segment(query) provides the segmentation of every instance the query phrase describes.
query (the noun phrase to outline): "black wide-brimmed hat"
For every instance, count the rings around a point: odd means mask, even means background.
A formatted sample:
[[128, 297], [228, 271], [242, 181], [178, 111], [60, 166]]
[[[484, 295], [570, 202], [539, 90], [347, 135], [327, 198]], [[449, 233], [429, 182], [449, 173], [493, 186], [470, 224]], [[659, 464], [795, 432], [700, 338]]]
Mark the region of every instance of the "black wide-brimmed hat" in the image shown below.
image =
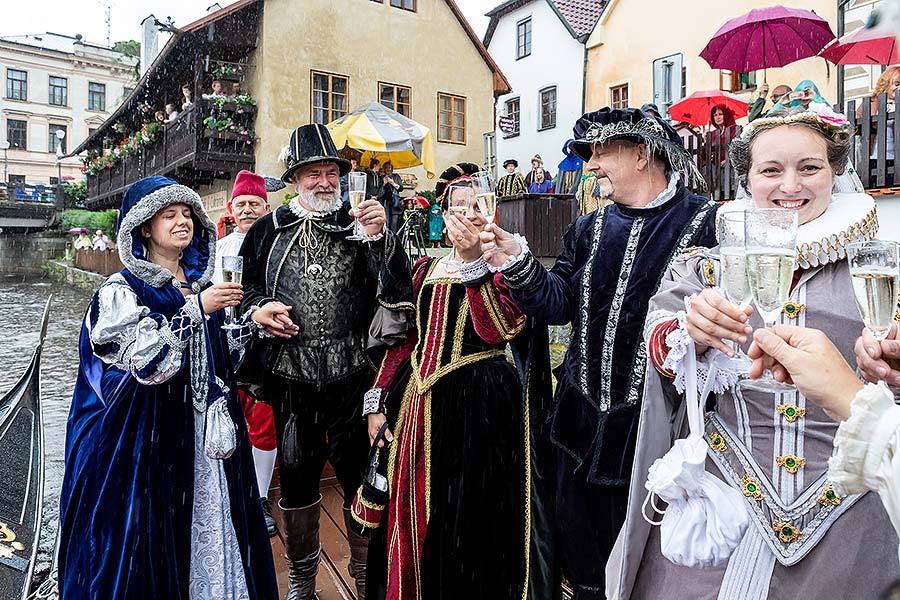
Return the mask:
[[507, 160], [503, 162], [503, 168], [507, 168], [506, 167], [511, 164], [515, 166], [516, 167], [518, 167], [518, 163], [517, 160], [513, 159], [507, 159]]
[[351, 168], [350, 162], [340, 156], [329, 132], [323, 124], [309, 124], [297, 128], [291, 136], [289, 145], [283, 148], [280, 158], [283, 162], [286, 169], [280, 178], [286, 183], [290, 183], [294, 173], [300, 168], [306, 165], [326, 161], [333, 162], [339, 166], [341, 176], [347, 174]]
[[645, 144], [650, 152], [666, 160], [668, 168], [680, 173], [685, 183], [699, 189], [705, 189], [706, 184], [690, 154], [685, 150], [682, 139], [672, 127], [660, 118], [652, 116], [634, 108], [616, 109], [606, 107], [599, 110], [586, 113], [577, 120], [573, 128], [574, 140], [569, 144], [569, 148], [586, 162], [591, 159], [594, 144], [602, 144], [615, 139], [623, 139], [639, 144]]

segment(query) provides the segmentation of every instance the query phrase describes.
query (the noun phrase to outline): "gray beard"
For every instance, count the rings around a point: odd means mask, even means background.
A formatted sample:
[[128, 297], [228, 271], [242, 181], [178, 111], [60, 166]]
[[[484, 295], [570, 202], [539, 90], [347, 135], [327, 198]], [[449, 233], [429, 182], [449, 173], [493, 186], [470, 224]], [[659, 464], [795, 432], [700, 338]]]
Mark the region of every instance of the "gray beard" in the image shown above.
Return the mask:
[[332, 212], [340, 206], [341, 197], [340, 188], [336, 188], [331, 195], [327, 196], [323, 195], [317, 195], [314, 191], [304, 190], [298, 190], [299, 199], [314, 212], [323, 212], [325, 213]]

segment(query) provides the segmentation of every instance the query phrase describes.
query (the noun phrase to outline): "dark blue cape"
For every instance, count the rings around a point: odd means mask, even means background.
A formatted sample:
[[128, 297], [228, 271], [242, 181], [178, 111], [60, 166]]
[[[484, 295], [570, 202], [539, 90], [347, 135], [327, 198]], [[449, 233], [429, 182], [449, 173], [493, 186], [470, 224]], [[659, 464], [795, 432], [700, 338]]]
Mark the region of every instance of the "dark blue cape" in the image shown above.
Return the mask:
[[[187, 351], [180, 372], [160, 385], [144, 385], [121, 369], [104, 363], [93, 353], [87, 325], [97, 322], [99, 294], [95, 293], [82, 328], [79, 343], [80, 362], [67, 428], [65, 472], [60, 501], [61, 535], [59, 554], [59, 577], [62, 600], [164, 599], [188, 600], [193, 492], [194, 422]], [[216, 373], [232, 390], [229, 409], [239, 432], [235, 453], [224, 461], [233, 523], [241, 553], [251, 600], [275, 600], [277, 593], [271, 549], [262, 516], [249, 440], [242, 411], [237, 401], [226, 340], [220, 329], [224, 313], [218, 310], [207, 322], [209, 355]], [[154, 319], [171, 318], [186, 301], [178, 289], [169, 284], [158, 288], [145, 283], [126, 268], [120, 273]], [[200, 261], [184, 269], [189, 273], [201, 271], [207, 257], [204, 250], [184, 254]]]

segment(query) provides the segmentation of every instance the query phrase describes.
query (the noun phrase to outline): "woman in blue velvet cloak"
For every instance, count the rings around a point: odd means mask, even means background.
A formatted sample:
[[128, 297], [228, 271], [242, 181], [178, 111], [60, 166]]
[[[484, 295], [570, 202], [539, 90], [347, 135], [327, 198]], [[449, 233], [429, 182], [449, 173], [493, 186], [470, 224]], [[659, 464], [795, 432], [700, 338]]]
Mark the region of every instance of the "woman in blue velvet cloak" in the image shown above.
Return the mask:
[[[132, 184], [123, 198], [117, 229], [120, 258], [126, 267], [103, 283], [93, 297], [84, 320], [79, 343], [80, 364], [67, 427], [65, 475], [62, 488], [59, 575], [62, 599], [275, 600], [277, 593], [272, 556], [256, 487], [250, 444], [234, 390], [234, 370], [251, 335], [249, 314], [226, 326], [224, 306], [237, 305], [242, 292], [233, 284], [210, 285], [217, 233], [196, 192], [165, 177], [150, 177]], [[237, 434], [234, 452], [228, 458], [218, 459], [208, 444], [219, 439], [206, 424], [223, 397]]]

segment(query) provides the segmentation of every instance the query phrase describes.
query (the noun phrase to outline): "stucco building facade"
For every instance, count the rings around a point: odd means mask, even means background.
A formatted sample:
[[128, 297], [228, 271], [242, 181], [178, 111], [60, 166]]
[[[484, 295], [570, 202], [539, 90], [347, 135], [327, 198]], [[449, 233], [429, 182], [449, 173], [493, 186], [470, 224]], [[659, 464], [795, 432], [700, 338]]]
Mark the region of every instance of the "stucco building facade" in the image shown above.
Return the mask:
[[0, 98], [0, 139], [11, 143], [2, 166], [9, 181], [33, 184], [54, 184], [59, 171], [62, 175], [80, 179], [81, 162], [75, 157], [64, 159], [57, 169], [57, 131], [66, 132], [62, 143], [64, 152], [76, 147], [88, 137], [90, 131], [99, 127], [133, 85], [135, 61], [106, 47], [86, 42], [80, 36], [72, 37], [51, 33], [0, 38], [0, 72], [4, 78], [5, 89]]

